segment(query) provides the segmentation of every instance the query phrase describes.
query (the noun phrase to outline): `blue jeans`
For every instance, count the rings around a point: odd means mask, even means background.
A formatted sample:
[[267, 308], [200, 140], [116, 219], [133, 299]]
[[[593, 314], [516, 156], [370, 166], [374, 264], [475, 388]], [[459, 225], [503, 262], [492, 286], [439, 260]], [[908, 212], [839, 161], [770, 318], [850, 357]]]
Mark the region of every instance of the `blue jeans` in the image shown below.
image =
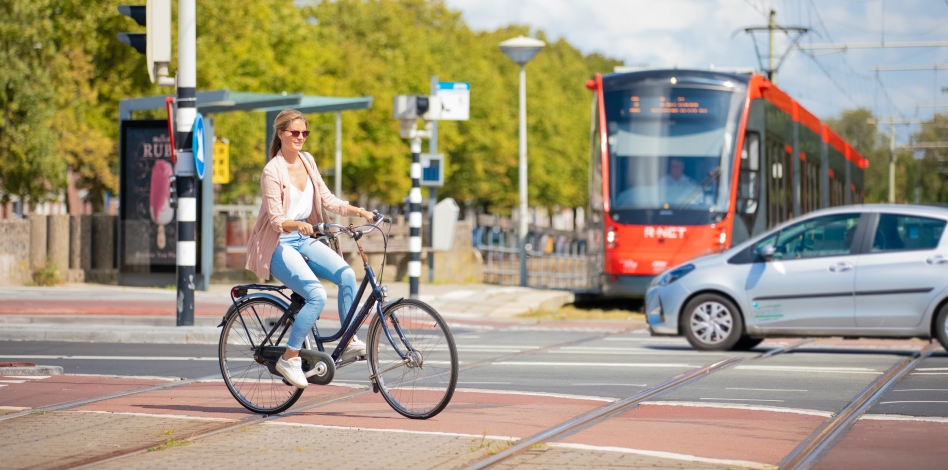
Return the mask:
[[301, 348], [305, 337], [309, 333], [327, 302], [327, 293], [317, 277], [328, 280], [338, 286], [338, 305], [340, 321], [343, 326], [348, 326], [348, 316], [357, 286], [354, 272], [336, 252], [321, 242], [294, 233], [282, 235], [272, 258], [270, 271], [275, 278], [304, 298], [306, 302], [297, 315], [287, 341], [287, 347], [296, 350]]

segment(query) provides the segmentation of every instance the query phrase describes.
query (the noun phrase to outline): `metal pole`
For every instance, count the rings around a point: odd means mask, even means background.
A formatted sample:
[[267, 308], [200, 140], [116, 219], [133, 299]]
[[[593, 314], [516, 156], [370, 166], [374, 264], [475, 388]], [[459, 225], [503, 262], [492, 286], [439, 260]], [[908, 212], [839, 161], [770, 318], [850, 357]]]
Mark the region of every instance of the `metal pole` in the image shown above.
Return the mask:
[[527, 286], [527, 256], [526, 243], [528, 227], [527, 157], [526, 124], [526, 83], [525, 64], [521, 64], [520, 68], [519, 83], [519, 210], [520, 218], [519, 229], [520, 267], [520, 286]]
[[[432, 185], [429, 189], [429, 202], [428, 206], [429, 216], [429, 248], [433, 248], [433, 238], [434, 208], [437, 203], [437, 188]], [[438, 121], [433, 121], [431, 127], [431, 134], [429, 144], [429, 155], [437, 155], [438, 139]], [[434, 260], [435, 254], [433, 249], [429, 249], [428, 256], [428, 283], [434, 283]], [[431, 76], [431, 95], [437, 95], [439, 90], [439, 80], [437, 75]]]
[[409, 223], [410, 230], [409, 247], [410, 258], [408, 264], [408, 271], [410, 287], [410, 298], [418, 299], [418, 288], [421, 269], [420, 253], [422, 244], [420, 234], [422, 223], [422, 218], [420, 210], [420, 204], [422, 200], [420, 185], [421, 169], [420, 158], [422, 143], [422, 137], [411, 137], [411, 145], [412, 161], [410, 169], [410, 174], [412, 181], [412, 186], [409, 197], [410, 206]]
[[890, 116], [890, 147], [889, 151], [890, 155], [889, 170], [889, 180], [888, 203], [895, 203], [895, 137], [894, 124], [895, 126], [894, 116]]
[[777, 27], [776, 20], [776, 14], [775, 10], [770, 10], [769, 17], [768, 31], [769, 35], [769, 61], [768, 78], [772, 83], [776, 84], [775, 56], [774, 53], [774, 32]]
[[176, 322], [177, 326], [194, 326], [194, 283], [196, 260], [196, 214], [197, 210], [196, 191], [196, 182], [192, 143], [192, 128], [197, 113], [196, 100], [196, 27], [195, 0], [179, 0], [178, 24], [179, 32], [177, 87], [177, 116], [176, 141], [180, 146], [176, 162], [177, 220], [177, 231], [178, 237], [176, 253], [177, 275], [177, 311]]
[[[336, 197], [341, 197], [342, 191], [341, 187], [342, 157], [342, 127], [341, 112], [337, 111], [335, 114], [336, 131], [335, 138], [335, 162], [334, 175], [335, 181], [334, 188]], [[342, 216], [337, 214], [336, 213], [335, 218], [336, 223], [341, 223]]]

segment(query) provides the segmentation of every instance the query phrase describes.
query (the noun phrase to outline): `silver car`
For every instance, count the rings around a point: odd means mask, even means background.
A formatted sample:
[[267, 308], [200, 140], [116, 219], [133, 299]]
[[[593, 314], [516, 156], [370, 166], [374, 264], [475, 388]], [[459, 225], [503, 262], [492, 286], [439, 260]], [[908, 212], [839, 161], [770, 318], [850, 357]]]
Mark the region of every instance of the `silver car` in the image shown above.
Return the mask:
[[898, 205], [858, 205], [819, 210], [788, 222], [719, 254], [700, 258], [669, 270], [653, 280], [646, 295], [646, 315], [652, 335], [684, 335], [694, 348], [704, 350], [750, 349], [769, 336], [913, 337], [936, 338], [948, 349], [948, 238], [943, 236], [948, 220], [948, 208]]

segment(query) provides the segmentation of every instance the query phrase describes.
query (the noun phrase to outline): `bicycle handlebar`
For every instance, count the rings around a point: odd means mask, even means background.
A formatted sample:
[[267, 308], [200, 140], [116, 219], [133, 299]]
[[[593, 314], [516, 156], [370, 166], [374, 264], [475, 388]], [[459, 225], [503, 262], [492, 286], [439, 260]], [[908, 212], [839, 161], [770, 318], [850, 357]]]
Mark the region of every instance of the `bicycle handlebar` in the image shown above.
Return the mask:
[[[346, 226], [334, 223], [320, 223], [312, 226], [314, 231], [313, 237], [322, 236], [334, 237], [340, 234], [344, 234], [354, 238], [359, 238], [366, 233], [378, 228], [379, 224], [383, 222], [391, 223], [391, 218], [386, 217], [377, 211], [373, 211], [374, 219], [374, 223], [353, 227], [352, 225]], [[365, 231], [356, 229], [356, 227], [371, 227]], [[334, 234], [330, 229], [337, 229]]]

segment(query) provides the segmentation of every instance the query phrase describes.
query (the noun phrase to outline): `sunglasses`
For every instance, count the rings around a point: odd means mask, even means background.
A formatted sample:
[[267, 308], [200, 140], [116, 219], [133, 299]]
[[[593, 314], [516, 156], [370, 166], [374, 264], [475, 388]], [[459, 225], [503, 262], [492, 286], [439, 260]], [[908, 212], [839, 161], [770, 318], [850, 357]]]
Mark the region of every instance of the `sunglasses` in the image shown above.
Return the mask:
[[290, 133], [294, 138], [299, 137], [301, 133], [303, 137], [303, 138], [307, 138], [310, 133], [310, 131], [306, 130], [302, 131], [292, 130], [288, 130], [284, 132], [286, 132]]

